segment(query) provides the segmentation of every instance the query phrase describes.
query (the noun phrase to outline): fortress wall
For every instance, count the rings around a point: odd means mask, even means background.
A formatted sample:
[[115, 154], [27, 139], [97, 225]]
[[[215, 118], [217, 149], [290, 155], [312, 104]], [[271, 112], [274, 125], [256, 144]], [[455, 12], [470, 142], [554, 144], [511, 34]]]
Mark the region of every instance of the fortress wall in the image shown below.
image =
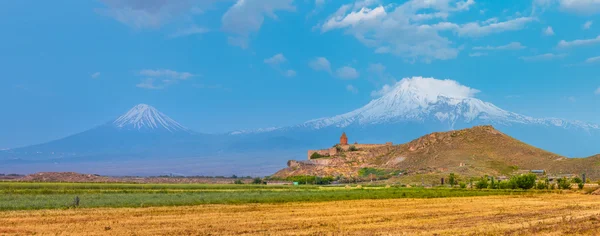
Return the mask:
[[[328, 156], [335, 155], [335, 152], [333, 155], [330, 151], [330, 149], [323, 149], [319, 150], [309, 150], [307, 153], [307, 158], [309, 161], [312, 154], [317, 153], [321, 155]], [[335, 148], [334, 149], [335, 151]]]
[[[359, 149], [369, 149], [383, 147], [389, 146], [393, 146], [392, 142], [388, 142], [384, 144], [356, 144], [344, 145], [340, 145], [340, 147], [343, 151], [347, 151], [349, 150], [351, 146], [353, 146]], [[337, 149], [334, 147], [327, 149], [312, 150], [308, 150], [307, 155], [307, 160], [311, 160], [310, 156], [315, 153], [319, 153], [320, 155], [327, 156], [333, 156], [337, 154]]]
[[354, 146], [359, 149], [367, 149], [381, 147], [388, 146], [392, 146], [394, 145], [390, 142], [389, 142], [385, 144], [356, 144], [346, 145], [342, 146], [342, 149], [346, 151], [351, 147], [349, 146]]

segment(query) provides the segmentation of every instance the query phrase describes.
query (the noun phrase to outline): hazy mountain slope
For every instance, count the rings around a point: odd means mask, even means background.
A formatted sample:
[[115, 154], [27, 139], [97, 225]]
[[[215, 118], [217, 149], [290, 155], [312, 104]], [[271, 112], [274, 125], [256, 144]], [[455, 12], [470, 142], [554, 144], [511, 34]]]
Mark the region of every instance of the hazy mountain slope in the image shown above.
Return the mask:
[[131, 157], [136, 156], [143, 157], [162, 156], [166, 157], [185, 156], [201, 152], [216, 151], [223, 141], [221, 136], [196, 133], [191, 131], [151, 106], [141, 104], [134, 107], [126, 113], [113, 121], [89, 130], [57, 140], [42, 144], [9, 150], [8, 152], [12, 159], [34, 160], [80, 158], [88, 157], [109, 159], [114, 157], [127, 156]]

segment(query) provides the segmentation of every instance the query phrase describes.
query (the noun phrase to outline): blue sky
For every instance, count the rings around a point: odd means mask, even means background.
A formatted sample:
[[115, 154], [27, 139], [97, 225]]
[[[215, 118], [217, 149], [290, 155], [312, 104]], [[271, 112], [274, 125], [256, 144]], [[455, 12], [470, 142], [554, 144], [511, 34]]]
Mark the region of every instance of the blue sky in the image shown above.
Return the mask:
[[37, 1], [0, 1], [0, 25], [4, 33], [0, 39], [0, 63], [2, 67], [0, 86], [0, 148], [9, 148], [47, 141], [76, 133], [112, 120], [138, 103], [150, 104], [188, 127], [201, 132], [216, 133], [242, 129], [292, 125], [311, 119], [343, 113], [364, 105], [384, 86], [406, 77], [421, 76], [453, 80], [480, 91], [476, 97], [508, 110], [536, 117], [555, 117], [600, 123], [600, 0], [524, 0], [504, 1], [462, 0], [395, 1], [383, 0], [191, 0], [173, 1], [161, 0]]

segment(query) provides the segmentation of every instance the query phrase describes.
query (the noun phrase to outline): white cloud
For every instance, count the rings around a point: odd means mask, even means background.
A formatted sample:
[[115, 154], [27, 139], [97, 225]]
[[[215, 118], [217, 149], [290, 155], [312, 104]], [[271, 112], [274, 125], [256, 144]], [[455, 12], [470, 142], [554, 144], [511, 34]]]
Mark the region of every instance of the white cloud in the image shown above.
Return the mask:
[[588, 21], [584, 23], [582, 27], [582, 28], [586, 30], [591, 28], [591, 27], [593, 23], [593, 21]]
[[595, 38], [591, 39], [581, 39], [570, 41], [561, 40], [558, 44], [558, 47], [567, 48], [567, 47], [584, 46], [593, 44], [600, 43], [600, 35]]
[[534, 14], [538, 6], [543, 11], [548, 8], [552, 7], [557, 6], [563, 11], [581, 15], [591, 15], [595, 14], [600, 13], [600, 0], [533, 0]]
[[543, 30], [544, 35], [549, 36], [551, 36], [555, 34], [552, 27], [550, 26], [547, 27], [547, 28]]
[[168, 36], [171, 38], [175, 38], [188, 36], [198, 34], [203, 34], [209, 32], [209, 30], [205, 28], [193, 25], [189, 27], [184, 29], [179, 30]]
[[600, 95], [600, 87], [598, 87], [595, 91], [594, 93], [597, 95]]
[[469, 57], [479, 57], [488, 55], [487, 53], [477, 52], [473, 52], [475, 53], [471, 53], [470, 52]]
[[96, 72], [90, 75], [92, 76], [90, 77], [94, 78], [98, 78], [101, 74], [100, 72]]
[[175, 1], [153, 0], [100, 0], [107, 7], [95, 10], [100, 14], [108, 16], [116, 20], [133, 28], [139, 29], [150, 28], [158, 28], [173, 21], [180, 20], [184, 20], [190, 16], [201, 13], [210, 8], [216, 2], [229, 0], [195, 0]]
[[307, 18], [312, 17], [312, 16], [317, 14], [322, 11], [326, 2], [325, 0], [315, 0], [314, 3], [315, 7], [308, 15], [307, 13]]
[[[523, 29], [526, 24], [536, 19], [529, 17], [522, 17], [501, 22], [494, 18], [481, 22], [473, 22], [460, 25], [452, 22], [439, 22], [458, 12], [466, 11], [476, 2], [472, 0], [459, 1], [455, 0], [423, 1], [419, 0], [410, 0], [400, 4], [393, 3], [386, 6], [381, 5], [378, 1], [363, 1], [370, 3], [359, 6], [355, 4], [347, 4], [342, 6], [318, 26], [322, 32], [328, 32], [337, 29], [343, 29], [347, 35], [351, 35], [366, 46], [374, 49], [375, 53], [388, 53], [414, 60], [420, 60], [424, 62], [430, 62], [434, 60], [446, 60], [456, 58], [461, 49], [446, 37], [441, 35], [442, 31], [453, 31], [463, 37], [480, 37], [500, 32]], [[368, 7], [375, 4], [379, 5], [372, 7]]]
[[179, 83], [181, 81], [187, 80], [198, 75], [193, 74], [188, 72], [180, 72], [167, 69], [158, 69], [154, 70], [150, 69], [139, 70], [138, 75], [146, 77], [140, 83], [135, 86], [139, 88], [150, 89], [162, 89], [167, 87], [171, 85]]
[[326, 58], [322, 57], [317, 57], [309, 62], [309, 65], [313, 70], [318, 71], [326, 71], [331, 73], [331, 65], [329, 61]]
[[222, 30], [228, 33], [234, 34], [238, 36], [228, 38], [228, 42], [232, 45], [244, 48], [248, 48], [248, 41], [251, 34], [259, 31], [263, 24], [265, 16], [275, 19], [277, 19], [276, 11], [295, 11], [295, 7], [293, 4], [293, 0], [238, 0], [236, 4], [229, 8], [222, 18]]
[[338, 68], [336, 71], [336, 74], [339, 78], [344, 79], [355, 79], [359, 77], [360, 75], [358, 71], [355, 68], [347, 66], [343, 66], [345, 67]]
[[161, 89], [165, 88], [165, 85], [157, 85], [155, 79], [151, 78], [145, 78], [147, 79], [143, 79], [140, 83], [136, 84], [136, 87], [146, 89], [152, 89], [156, 90], [157, 89]]
[[523, 29], [529, 23], [536, 19], [532, 17], [521, 17], [514, 19], [501, 22], [492, 21], [488, 22], [474, 22], [455, 27], [455, 31], [456, 30], [460, 36], [473, 37], [479, 37], [486, 36], [492, 34], [499, 33], [507, 31], [514, 31]]
[[588, 15], [590, 15], [600, 13], [600, 0], [559, 0], [560, 6], [563, 10], [579, 14]]
[[346, 90], [350, 92], [355, 94], [358, 93], [358, 89], [353, 86], [354, 85], [347, 85], [346, 88]]
[[295, 77], [297, 74], [297, 72], [293, 70], [288, 70], [283, 74], [287, 77]]
[[456, 81], [447, 79], [445, 80], [441, 80], [433, 78], [425, 78], [420, 76], [418, 77], [404, 78], [392, 85], [384, 85], [381, 90], [371, 92], [371, 96], [382, 96], [392, 91], [397, 88], [400, 89], [408, 89], [413, 88], [426, 98], [425, 99], [432, 101], [437, 101], [438, 96], [442, 95], [450, 97], [463, 98], [475, 97], [475, 95], [481, 91], [462, 85]]
[[481, 46], [473, 47], [473, 50], [519, 50], [527, 48], [524, 46], [519, 42], [512, 42], [506, 45], [496, 46]]
[[559, 54], [547, 53], [545, 54], [536, 55], [532, 56], [528, 56], [520, 57], [520, 59], [521, 59], [528, 62], [539, 61], [548, 61], [556, 59], [564, 58], [567, 55], [565, 54]]
[[593, 57], [586, 59], [586, 63], [595, 63], [600, 62], [600, 56], [596, 56], [598, 57]]
[[384, 71], [385, 73], [386, 68], [385, 66], [379, 63], [374, 63], [376, 64], [369, 64], [368, 71], [372, 73], [374, 73], [378, 75], [383, 75]]
[[139, 75], [150, 77], [163, 77], [176, 79], [185, 80], [195, 76], [198, 76], [188, 72], [180, 72], [167, 69], [158, 69], [154, 70], [150, 69], [145, 69], [140, 71], [139, 70]]
[[372, 97], [379, 97], [384, 95], [391, 91], [392, 88], [393, 87], [387, 84], [386, 84], [379, 90], [372, 91], [371, 94]]
[[282, 68], [282, 64], [284, 64], [288, 62], [287, 58], [281, 53], [280, 53], [266, 59], [264, 59], [264, 63], [269, 65], [273, 68], [279, 72], [284, 76], [289, 77], [293, 77], [297, 75], [297, 71], [290, 69], [284, 70], [286, 69]]
[[355, 26], [359, 23], [376, 19], [380, 17], [383, 17], [387, 15], [383, 6], [380, 6], [374, 9], [363, 8], [356, 12], [351, 12], [345, 16], [338, 16], [330, 18], [322, 27], [321, 31], [326, 32], [333, 29], [340, 28], [344, 28], [350, 26]]
[[268, 64], [272, 66], [275, 66], [286, 62], [287, 60], [283, 54], [279, 53], [270, 58], [265, 59], [264, 62], [264, 63]]

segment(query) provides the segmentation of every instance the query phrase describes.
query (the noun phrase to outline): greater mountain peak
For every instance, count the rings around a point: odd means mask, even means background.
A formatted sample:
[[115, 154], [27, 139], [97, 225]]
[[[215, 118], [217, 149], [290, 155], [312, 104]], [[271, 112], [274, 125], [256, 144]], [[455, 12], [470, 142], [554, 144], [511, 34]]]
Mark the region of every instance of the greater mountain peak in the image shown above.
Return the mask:
[[146, 104], [139, 104], [129, 110], [129, 111], [112, 122], [112, 124], [120, 129], [141, 130], [166, 130], [170, 132], [174, 132], [183, 131], [187, 132], [188, 129], [166, 115], [162, 113], [155, 108]]
[[483, 124], [501, 124], [505, 125], [516, 124], [530, 124], [563, 127], [575, 127], [585, 129], [599, 129], [597, 125], [576, 121], [569, 121], [558, 119], [535, 118], [504, 110], [491, 103], [483, 101], [474, 96], [480, 91], [464, 86], [452, 80], [439, 80], [432, 78], [414, 77], [403, 79], [392, 86], [386, 86], [375, 94], [380, 95], [364, 106], [353, 111], [339, 115], [307, 121], [300, 126], [316, 129], [328, 127], [346, 127], [352, 125], [364, 125], [415, 122], [421, 123], [428, 122], [441, 123], [453, 129], [455, 124], [460, 123], [472, 125]]

